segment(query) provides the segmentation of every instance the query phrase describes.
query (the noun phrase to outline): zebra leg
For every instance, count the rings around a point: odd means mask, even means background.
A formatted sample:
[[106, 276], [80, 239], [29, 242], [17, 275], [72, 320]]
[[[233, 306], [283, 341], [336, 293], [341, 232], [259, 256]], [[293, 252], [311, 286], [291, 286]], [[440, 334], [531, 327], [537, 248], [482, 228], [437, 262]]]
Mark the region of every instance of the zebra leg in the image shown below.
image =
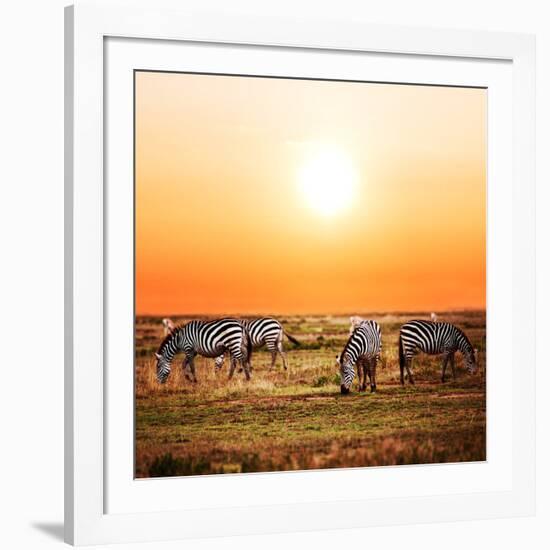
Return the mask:
[[190, 381], [192, 381], [190, 366], [190, 356], [186, 355], [185, 356], [182, 363], [182, 367], [185, 377]]
[[277, 355], [277, 350], [272, 350], [271, 353], [271, 358], [270, 371], [274, 369], [276, 363]]
[[215, 358], [215, 368], [216, 372], [222, 371], [220, 370], [222, 369], [224, 362], [225, 358], [224, 354], [221, 354], [221, 355]]
[[359, 392], [364, 391], [365, 387], [363, 375], [364, 367], [363, 369], [363, 364], [361, 360], [360, 359], [357, 363], [357, 375], [359, 388]]
[[[252, 366], [245, 347], [242, 347], [241, 350], [242, 355], [243, 353], [243, 357], [247, 357], [246, 362], [247, 360], [248, 367], [250, 372], [252, 372]], [[239, 374], [240, 373], [244, 371], [244, 367], [242, 365], [238, 370]]]
[[184, 373], [187, 379], [192, 382], [197, 382], [197, 379], [195, 371], [194, 360], [194, 355], [186, 355], [183, 364], [184, 369]]
[[189, 363], [193, 379], [194, 384], [195, 383], [198, 381], [196, 375], [194, 363], [194, 356], [192, 356]]
[[275, 341], [269, 340], [270, 341], [266, 341], [266, 346], [271, 355], [271, 363], [269, 369], [270, 371], [274, 369], [276, 362], [278, 350], [277, 351], [277, 346]]
[[249, 381], [251, 377], [250, 374], [250, 368], [247, 356], [245, 353], [238, 361], [240, 362], [242, 370], [244, 370], [245, 376], [247, 381]]
[[370, 389], [371, 393], [377, 392], [376, 391], [376, 373], [377, 359], [375, 356], [371, 361], [369, 368]]
[[451, 353], [450, 358], [451, 369], [452, 373], [453, 381], [456, 380], [455, 363], [455, 353]]
[[229, 379], [231, 379], [238, 361], [241, 368], [245, 372], [246, 380], [250, 380], [250, 376], [249, 359], [247, 349], [239, 345], [229, 350], [230, 354], [231, 362], [231, 367], [229, 375]]
[[366, 391], [367, 383], [367, 375], [368, 375], [370, 379], [370, 366], [368, 361], [364, 362], [363, 361], [363, 366], [362, 387], [362, 391]]
[[251, 360], [250, 362], [251, 356], [250, 358], [252, 348], [250, 346], [250, 354], [247, 346], [242, 346], [242, 355], [241, 362], [242, 362], [245, 373], [246, 379], [250, 380], [251, 373], [252, 369]]
[[287, 361], [282, 342], [282, 333], [281, 334], [281, 339], [277, 343], [277, 348], [278, 352], [281, 356], [283, 361], [283, 366], [286, 371], [288, 367]]
[[445, 376], [447, 364], [449, 360], [449, 354], [445, 353], [443, 359], [442, 365], [442, 369], [441, 382], [444, 383], [445, 381]]
[[248, 360], [243, 360], [243, 363], [246, 380], [249, 381], [251, 378], [250, 370], [250, 366], [248, 362]]
[[[251, 362], [252, 347], [250, 347], [250, 351], [249, 353], [249, 348], [247, 344], [248, 340], [245, 342], [244, 340], [240, 348], [241, 354], [243, 359], [242, 361], [243, 365], [246, 363], [249, 373], [251, 373], [253, 369]], [[239, 372], [245, 371], [244, 366], [240, 366]]]
[[235, 358], [231, 353], [230, 358], [230, 367], [228, 379], [230, 380], [233, 377], [236, 366], [236, 360]]
[[409, 382], [412, 385], [414, 385], [414, 379], [410, 368], [412, 362], [412, 358], [406, 358], [405, 361], [405, 367]]
[[404, 365], [405, 359], [402, 361], [400, 361], [400, 382], [403, 387], [404, 385]]

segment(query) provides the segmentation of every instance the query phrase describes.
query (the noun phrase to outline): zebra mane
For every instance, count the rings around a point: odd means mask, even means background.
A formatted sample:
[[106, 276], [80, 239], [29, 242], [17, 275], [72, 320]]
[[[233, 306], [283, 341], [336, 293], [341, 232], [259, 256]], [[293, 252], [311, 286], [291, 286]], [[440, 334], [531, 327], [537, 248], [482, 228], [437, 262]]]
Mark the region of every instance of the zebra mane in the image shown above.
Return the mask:
[[342, 362], [346, 352], [347, 352], [348, 348], [355, 333], [359, 327], [356, 327], [352, 333], [349, 337], [340, 355], [340, 362]]
[[170, 341], [178, 335], [186, 325], [183, 325], [179, 324], [181, 325], [176, 325], [174, 329], [168, 333], [161, 343], [160, 344], [158, 348], [157, 353], [162, 355], [164, 350]]
[[455, 325], [452, 325], [458, 332], [463, 339], [465, 346], [468, 350], [469, 352], [474, 353], [474, 347], [471, 342], [467, 335], [465, 333], [461, 328]]

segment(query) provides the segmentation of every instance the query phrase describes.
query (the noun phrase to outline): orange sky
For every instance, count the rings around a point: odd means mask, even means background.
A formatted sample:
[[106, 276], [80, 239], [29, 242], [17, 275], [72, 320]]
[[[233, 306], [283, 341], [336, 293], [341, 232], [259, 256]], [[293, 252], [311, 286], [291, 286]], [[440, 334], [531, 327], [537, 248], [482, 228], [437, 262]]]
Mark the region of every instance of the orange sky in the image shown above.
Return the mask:
[[[136, 81], [136, 314], [251, 313], [324, 313], [485, 307], [486, 90], [472, 89], [137, 72]], [[357, 176], [352, 204], [328, 217], [310, 206], [300, 187], [300, 172], [319, 146], [345, 152]], [[335, 194], [341, 182], [334, 181]]]

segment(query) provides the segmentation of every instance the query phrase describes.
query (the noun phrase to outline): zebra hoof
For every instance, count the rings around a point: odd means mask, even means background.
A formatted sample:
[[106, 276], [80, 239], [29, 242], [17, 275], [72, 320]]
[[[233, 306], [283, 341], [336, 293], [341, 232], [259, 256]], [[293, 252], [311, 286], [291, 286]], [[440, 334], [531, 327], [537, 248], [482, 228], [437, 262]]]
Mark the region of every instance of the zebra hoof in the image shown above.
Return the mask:
[[346, 395], [350, 393], [350, 389], [346, 387], [343, 385], [341, 385], [341, 394]]
[[376, 391], [376, 385], [371, 385], [370, 389], [371, 393], [375, 393]]

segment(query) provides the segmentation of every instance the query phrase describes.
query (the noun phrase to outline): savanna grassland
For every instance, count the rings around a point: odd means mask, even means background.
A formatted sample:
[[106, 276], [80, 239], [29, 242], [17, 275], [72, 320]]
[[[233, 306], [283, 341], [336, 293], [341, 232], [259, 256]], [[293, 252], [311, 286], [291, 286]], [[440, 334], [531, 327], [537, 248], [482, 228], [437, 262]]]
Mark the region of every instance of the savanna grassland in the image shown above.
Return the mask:
[[[183, 377], [180, 355], [176, 357], [167, 383], [161, 386], [156, 381], [154, 353], [163, 337], [161, 317], [137, 317], [136, 322], [136, 477], [148, 477], [372, 466], [485, 460], [486, 436], [485, 347], [485, 311], [439, 312], [440, 320], [454, 323], [463, 329], [479, 352], [479, 371], [470, 376], [463, 366], [461, 355], [457, 354], [457, 379], [453, 381], [448, 367], [446, 383], [441, 383], [440, 357], [421, 355], [412, 360], [416, 385], [400, 386], [397, 343], [400, 324], [416, 318], [430, 319], [427, 313], [372, 314], [363, 316], [378, 320], [382, 328], [383, 351], [377, 370], [377, 393], [358, 393], [356, 380], [351, 394], [341, 396], [339, 373], [335, 361], [349, 336], [349, 316], [278, 316], [286, 330], [301, 342], [298, 348], [284, 338], [290, 370], [284, 372], [280, 356], [273, 371], [269, 371], [270, 354], [263, 350], [254, 352], [252, 380], [246, 383], [243, 373], [236, 373], [232, 381], [227, 380], [228, 360], [221, 373], [215, 373], [213, 359], [196, 358], [198, 383], [192, 384]], [[174, 316], [174, 322], [185, 323], [189, 318]]]

